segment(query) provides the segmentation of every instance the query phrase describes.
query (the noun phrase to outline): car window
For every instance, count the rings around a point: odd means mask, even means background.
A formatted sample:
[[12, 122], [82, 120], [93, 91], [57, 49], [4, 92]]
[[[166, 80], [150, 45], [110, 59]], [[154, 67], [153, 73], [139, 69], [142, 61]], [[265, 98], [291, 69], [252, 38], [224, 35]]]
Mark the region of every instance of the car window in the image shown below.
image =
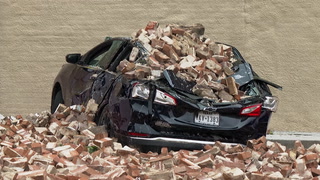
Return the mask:
[[[139, 59], [140, 61], [142, 56], [141, 52], [138, 47], [134, 47], [132, 44], [128, 44], [122, 50], [121, 52], [120, 50], [118, 54], [115, 58], [115, 59], [110, 65], [108, 69], [110, 71], [116, 72], [116, 69], [118, 65], [119, 65], [121, 61], [125, 60], [129, 60], [131, 62], [139, 63]], [[131, 52], [132, 54], [133, 48], [136, 51], [134, 57], [131, 57], [130, 59]], [[140, 63], [142, 63], [141, 61]]]
[[96, 55], [94, 55], [92, 59], [89, 60], [88, 65], [97, 66], [102, 67], [100, 68], [106, 69], [112, 61], [118, 51], [122, 45], [123, 43], [123, 41], [119, 40], [115, 40], [111, 42], [113, 43], [107, 43], [106, 46], [96, 53]]

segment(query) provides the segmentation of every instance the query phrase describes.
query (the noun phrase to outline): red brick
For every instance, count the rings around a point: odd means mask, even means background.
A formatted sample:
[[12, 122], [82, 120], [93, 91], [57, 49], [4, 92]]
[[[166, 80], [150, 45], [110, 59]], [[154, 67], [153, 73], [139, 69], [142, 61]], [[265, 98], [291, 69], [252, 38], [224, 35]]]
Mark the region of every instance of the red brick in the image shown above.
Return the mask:
[[102, 148], [102, 147], [111, 146], [113, 143], [113, 139], [108, 137], [106, 137], [98, 140], [94, 140], [93, 143], [99, 147]]
[[23, 157], [16, 157], [12, 158], [3, 158], [3, 166], [14, 167], [18, 167], [24, 169], [25, 169], [28, 161], [27, 158]]
[[127, 146], [124, 146], [124, 147], [117, 150], [117, 153], [122, 156], [130, 154], [134, 154], [136, 151], [136, 150]]
[[178, 166], [174, 166], [173, 171], [174, 169], [174, 173], [179, 174], [177, 173], [182, 173], [186, 172], [187, 168], [186, 166], [182, 165]]
[[151, 46], [156, 49], [162, 49], [165, 44], [166, 43], [162, 40], [158, 39], [152, 39], [151, 42]]
[[232, 168], [232, 169], [223, 173], [223, 177], [226, 179], [240, 180], [245, 179], [245, 174], [241, 169], [237, 168]]
[[132, 160], [130, 162], [136, 165], [140, 165], [139, 166], [141, 165], [140, 160], [139, 158], [135, 156], [129, 155], [129, 158]]
[[7, 147], [8, 147], [12, 148], [14, 144], [15, 143], [13, 143], [9, 141], [5, 140], [1, 142], [0, 145]]
[[150, 158], [149, 162], [154, 162], [161, 161], [169, 159], [173, 158], [172, 157], [171, 155], [166, 155], [164, 156], [159, 156], [154, 158]]
[[238, 153], [238, 156], [237, 157], [241, 160], [245, 160], [251, 158], [252, 156], [251, 152], [242, 152]]
[[224, 68], [223, 66], [223, 70], [227, 76], [230, 76], [234, 74], [234, 71], [229, 67], [225, 66]]
[[265, 180], [267, 178], [266, 175], [265, 175], [260, 172], [253, 172], [255, 173], [251, 173], [250, 180]]
[[271, 180], [280, 180], [284, 179], [283, 175], [279, 172], [274, 172], [270, 174], [269, 173], [268, 178]]
[[60, 126], [58, 123], [54, 122], [50, 124], [48, 128], [49, 131], [53, 134], [55, 134], [57, 130]]
[[35, 143], [35, 142], [31, 144], [31, 149], [36, 152], [41, 154], [42, 152], [42, 144], [40, 143]]
[[197, 57], [199, 57], [201, 59], [209, 59], [210, 57], [210, 53], [209, 52], [198, 48], [197, 50], [196, 48], [196, 53]]
[[177, 54], [178, 56], [182, 56], [182, 52], [181, 43], [179, 42], [175, 39], [173, 39], [173, 42], [172, 47]]
[[233, 100], [233, 96], [226, 92], [226, 91], [223, 90], [218, 92], [218, 96], [219, 96], [221, 100], [228, 101], [229, 101], [229, 102]]
[[59, 152], [59, 156], [62, 157], [63, 157], [68, 160], [72, 161], [74, 157], [80, 156], [79, 155], [79, 154], [75, 149], [71, 148], [69, 149], [63, 150]]
[[315, 177], [318, 176], [320, 176], [320, 169], [316, 168], [311, 168], [312, 175]]
[[167, 44], [172, 45], [173, 44], [173, 40], [169, 37], [168, 36], [165, 36], [161, 37], [161, 40], [165, 41]]
[[195, 171], [191, 172], [187, 172], [186, 175], [187, 175], [189, 179], [199, 179], [202, 175], [203, 177], [203, 173], [199, 171]]
[[214, 158], [212, 154], [207, 154], [203, 156], [202, 156], [197, 159], [194, 160], [194, 164], [195, 163], [201, 167], [212, 167], [213, 165], [213, 158]]
[[15, 132], [10, 129], [7, 129], [6, 134], [8, 137], [11, 137], [15, 135]]
[[7, 146], [3, 147], [3, 152], [5, 156], [12, 157], [21, 157], [21, 156], [18, 152], [13, 149], [9, 147], [5, 147]]
[[128, 170], [128, 174], [133, 177], [137, 177], [141, 175], [140, 174], [141, 171], [137, 165], [130, 163], [129, 162], [127, 166]]
[[185, 31], [185, 30], [181, 28], [173, 27], [172, 29], [172, 33], [175, 34], [184, 35]]
[[75, 149], [80, 155], [85, 149], [83, 145], [79, 144]]
[[169, 44], [164, 44], [163, 49], [162, 48], [163, 53], [167, 55], [169, 57], [171, 57], [169, 58], [175, 61], [175, 62], [180, 61], [180, 57], [178, 55], [172, 47], [173, 46], [167, 45]]
[[168, 155], [168, 148], [166, 147], [162, 147], [161, 150], [161, 155]]
[[153, 56], [154, 54], [155, 59], [161, 63], [167, 62], [170, 58], [171, 57], [169, 57], [165, 54], [158, 50], [154, 50], [153, 52]]
[[41, 177], [43, 178], [45, 171], [46, 170], [42, 169], [40, 170], [30, 171], [18, 172], [15, 177], [14, 179], [30, 178], [37, 179], [41, 178]]
[[286, 178], [289, 177], [290, 173], [291, 175], [292, 169], [292, 165], [287, 165], [289, 166], [285, 166], [281, 167], [281, 170], [280, 171], [282, 175]]
[[294, 166], [297, 172], [301, 173], [305, 171], [306, 169], [305, 160], [303, 159], [298, 159], [294, 162]]
[[238, 144], [236, 145], [226, 146], [225, 150], [227, 151], [225, 152], [231, 153], [235, 153], [242, 152], [244, 150], [242, 145]]
[[149, 21], [146, 27], [145, 28], [146, 31], [151, 30], [156, 30], [157, 29], [159, 25], [157, 21]]
[[238, 89], [234, 78], [232, 77], [227, 77], [226, 80], [227, 86], [229, 90], [229, 93], [232, 95], [238, 95]]
[[246, 168], [245, 164], [243, 163], [245, 162], [237, 161], [234, 162], [230, 161], [226, 161], [222, 163], [224, 164], [224, 166], [232, 168], [236, 168], [236, 167], [242, 170], [245, 170]]
[[181, 162], [185, 163], [186, 165], [200, 168], [201, 167], [196, 164], [185, 158], [181, 158]]
[[211, 58], [207, 60], [206, 63], [206, 67], [210, 70], [216, 73], [216, 74], [220, 74], [218, 73], [222, 70], [222, 66], [217, 62], [215, 58]]
[[28, 166], [28, 170], [31, 171], [33, 171], [43, 169], [41, 166], [37, 165], [31, 165], [29, 164]]
[[301, 141], [297, 140], [298, 141], [295, 141], [293, 150], [294, 149], [297, 153], [298, 157], [300, 155], [304, 155], [306, 151], [304, 146]]
[[77, 175], [81, 174], [89, 169], [86, 165], [81, 165], [83, 166], [79, 166], [79, 167], [75, 169], [70, 171], [69, 173], [72, 175]]
[[28, 160], [30, 160], [32, 156], [33, 156], [38, 153], [32, 150], [33, 149], [28, 149], [24, 155], [26, 157], [27, 157]]
[[95, 134], [88, 129], [81, 131], [81, 135], [82, 134], [86, 136], [90, 139], [94, 139], [95, 138]]
[[246, 172], [251, 172], [249, 173], [256, 172], [258, 171], [258, 168], [256, 164], [256, 163], [253, 162], [249, 164], [246, 168]]
[[319, 157], [319, 155], [315, 153], [308, 153], [303, 156], [306, 162], [307, 163], [311, 161], [317, 160]]
[[306, 163], [306, 167], [310, 169], [311, 168], [318, 168], [319, 164], [317, 160], [312, 160], [314, 161], [310, 161]]

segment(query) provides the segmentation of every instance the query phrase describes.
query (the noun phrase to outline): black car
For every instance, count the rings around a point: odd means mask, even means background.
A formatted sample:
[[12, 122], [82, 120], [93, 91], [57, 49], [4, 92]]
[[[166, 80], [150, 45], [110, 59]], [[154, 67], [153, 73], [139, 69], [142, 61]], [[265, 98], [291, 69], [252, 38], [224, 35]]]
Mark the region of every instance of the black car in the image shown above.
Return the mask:
[[[268, 84], [281, 90], [280, 86], [260, 78], [243, 58], [237, 49], [226, 44], [218, 43], [219, 47], [225, 46], [231, 48], [233, 73], [225, 77], [232, 77], [235, 81], [238, 89], [242, 94], [228, 101], [221, 98], [214, 98], [196, 93], [193, 88], [198, 84], [195, 80], [185, 78], [173, 68], [169, 68], [170, 64], [165, 64], [165, 68], [151, 68], [153, 72], [149, 72], [148, 60], [150, 53], [143, 42], [134, 38], [109, 38], [83, 55], [79, 54], [69, 54], [65, 57], [67, 62], [62, 68], [54, 81], [51, 109], [53, 114], [59, 103], [63, 103], [68, 106], [76, 104], [85, 104], [92, 98], [99, 105], [95, 120], [97, 124], [106, 126], [109, 135], [117, 138], [120, 142], [138, 147], [145, 146], [180, 148], [201, 148], [206, 144], [212, 144], [216, 141], [245, 144], [247, 140], [258, 138], [265, 135], [272, 112], [276, 110], [278, 99], [271, 94]], [[215, 82], [223, 84], [226, 80], [219, 78]], [[137, 70], [137, 65], [142, 66], [148, 70]], [[133, 63], [136, 67], [130, 67]], [[185, 69], [179, 72], [186, 72]]]

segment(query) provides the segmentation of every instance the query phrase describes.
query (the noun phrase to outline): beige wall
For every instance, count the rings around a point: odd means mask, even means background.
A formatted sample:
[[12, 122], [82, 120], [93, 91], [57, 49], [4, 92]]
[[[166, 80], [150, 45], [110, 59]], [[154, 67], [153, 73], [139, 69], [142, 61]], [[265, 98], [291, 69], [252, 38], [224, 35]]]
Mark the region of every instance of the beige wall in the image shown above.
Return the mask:
[[163, 26], [168, 23], [182, 23], [186, 24], [201, 23], [206, 27], [206, 35], [218, 41], [227, 43], [236, 46], [253, 66], [260, 76], [284, 86], [284, 91], [272, 90], [280, 99], [280, 106], [277, 113], [273, 117], [270, 127], [275, 130], [290, 131], [319, 131], [320, 123], [320, 108], [319, 87], [320, 62], [319, 58], [320, 40], [319, 26], [320, 22], [320, 1], [316, 0], [302, 1], [289, 1], [285, 0], [271, 1], [235, 0], [231, 1], [217, 0], [196, 1], [190, 0], [183, 1], [113, 0], [34, 0], [30, 1], [6, 0], [0, 0], [0, 60], [1, 64], [0, 79], [0, 114], [9, 115], [34, 113], [49, 109], [52, 81], [63, 63], [65, 54], [73, 52], [83, 53], [103, 40], [105, 36], [129, 36], [133, 32], [145, 26], [149, 20], [158, 20]]

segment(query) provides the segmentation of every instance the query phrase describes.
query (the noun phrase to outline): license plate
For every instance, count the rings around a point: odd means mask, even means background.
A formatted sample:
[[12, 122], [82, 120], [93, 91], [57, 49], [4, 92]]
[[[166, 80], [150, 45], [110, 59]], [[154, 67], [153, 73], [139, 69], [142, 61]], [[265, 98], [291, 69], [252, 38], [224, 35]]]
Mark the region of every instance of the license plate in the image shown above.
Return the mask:
[[218, 126], [219, 124], [219, 115], [218, 113], [208, 112], [199, 112], [197, 116], [195, 116], [195, 123], [206, 125], [211, 125]]

